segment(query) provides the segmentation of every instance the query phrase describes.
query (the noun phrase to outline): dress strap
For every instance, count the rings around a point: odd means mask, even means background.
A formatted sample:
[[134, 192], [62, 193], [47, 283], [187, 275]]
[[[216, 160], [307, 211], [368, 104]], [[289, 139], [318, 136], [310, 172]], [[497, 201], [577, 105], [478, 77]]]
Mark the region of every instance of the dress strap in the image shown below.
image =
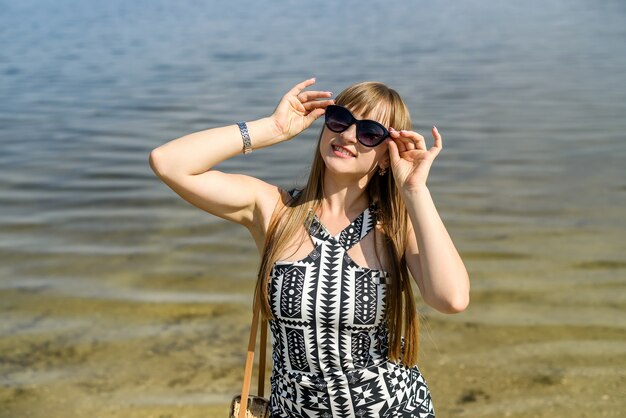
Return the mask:
[[322, 224], [317, 215], [314, 216], [309, 232], [312, 238], [325, 241], [330, 240], [334, 241], [343, 247], [346, 251], [353, 246], [363, 238], [372, 230], [376, 223], [374, 215], [373, 206], [367, 207], [362, 213], [340, 232], [333, 237], [326, 227]]
[[[315, 244], [318, 245], [322, 242], [330, 240], [334, 241], [343, 247], [346, 251], [366, 236], [374, 227], [376, 223], [375, 212], [377, 207], [372, 202], [362, 213], [340, 232], [333, 236], [321, 222], [316, 214], [314, 215], [310, 225], [308, 231]], [[302, 191], [294, 188], [288, 192], [294, 198]]]
[[292, 198], [293, 198], [300, 194], [302, 190], [303, 189], [292, 188], [294, 189], [289, 190], [288, 192]]

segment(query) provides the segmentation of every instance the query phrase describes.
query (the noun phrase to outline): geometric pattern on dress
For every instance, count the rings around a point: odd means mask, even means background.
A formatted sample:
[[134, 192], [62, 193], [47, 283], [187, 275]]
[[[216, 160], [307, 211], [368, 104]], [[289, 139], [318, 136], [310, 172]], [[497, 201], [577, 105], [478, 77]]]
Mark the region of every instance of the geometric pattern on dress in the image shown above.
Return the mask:
[[411, 382], [411, 375], [409, 371], [404, 368], [393, 368], [385, 373], [385, 383], [386, 381], [388, 392], [393, 393], [404, 394], [410, 386]]
[[339, 290], [338, 286], [341, 279], [340, 275], [341, 271], [337, 261], [338, 256], [340, 251], [337, 245], [329, 242], [327, 246], [323, 248], [320, 266], [320, 271], [319, 284], [317, 296], [317, 322], [316, 326], [317, 330], [320, 358], [322, 365], [322, 371], [328, 374], [338, 373], [340, 370], [337, 363], [338, 356], [336, 350], [336, 343], [338, 335], [338, 331], [335, 320], [339, 307], [338, 300]]
[[349, 248], [353, 246], [357, 242], [361, 239], [360, 235], [362, 228], [363, 221], [363, 217], [359, 216], [349, 227], [340, 232], [338, 241], [340, 245], [344, 248]]
[[359, 368], [367, 366], [369, 362], [370, 358], [369, 352], [371, 345], [371, 338], [369, 332], [365, 331], [361, 331], [352, 333], [351, 338], [351, 351], [352, 359], [354, 366]]
[[281, 315], [292, 318], [301, 318], [302, 316], [301, 308], [302, 298], [302, 293], [306, 268], [302, 266], [293, 265], [287, 268], [284, 273], [282, 290], [280, 295], [281, 297]]
[[380, 417], [383, 418], [415, 417], [414, 413], [414, 409], [409, 406], [407, 400], [401, 400], [397, 397], [392, 399], [391, 405], [387, 405], [381, 409], [380, 413]]
[[374, 339], [375, 339], [374, 346], [374, 350], [378, 352], [388, 352], [388, 345], [389, 333], [388, 328], [384, 326], [380, 326], [376, 331]]
[[347, 380], [355, 416], [362, 417], [369, 417], [372, 413], [372, 406], [377, 404], [378, 408], [384, 403], [385, 395], [384, 389], [381, 384], [379, 374], [374, 374], [367, 378], [357, 371], [352, 371], [347, 374]]
[[375, 206], [371, 206], [359, 216], [347, 227], [342, 230], [335, 238], [346, 251], [356, 244], [358, 242], [373, 228], [375, 220], [371, 213]]
[[295, 383], [296, 382], [285, 379], [277, 379], [272, 381], [272, 391], [278, 394], [281, 401], [285, 402], [289, 402], [290, 406], [295, 405], [297, 398], [297, 391]]
[[370, 324], [374, 324], [376, 313], [378, 287], [371, 279], [371, 273], [367, 272], [359, 272], [357, 271], [354, 277], [355, 289], [355, 314], [354, 323], [362, 325]]
[[388, 370], [383, 373], [384, 380], [389, 391], [394, 391], [395, 395], [387, 406], [381, 410], [381, 417], [410, 416], [416, 416], [428, 418], [434, 417], [434, 409], [431, 400], [431, 395], [426, 383], [417, 366], [411, 368], [407, 368], [398, 364], [388, 363]]
[[[363, 268], [355, 264], [347, 254], [348, 250], [374, 229], [375, 222], [371, 205], [337, 235], [332, 236], [316, 216], [312, 218], [308, 232], [314, 245], [314, 250], [300, 261], [277, 261], [271, 271], [268, 287], [270, 306], [275, 319], [269, 321], [272, 345], [273, 364], [271, 378], [270, 409], [272, 417], [311, 417], [322, 418], [345, 417], [410, 417], [435, 418], [429, 389], [417, 366], [409, 368], [390, 362], [388, 358], [388, 328], [384, 318], [387, 286], [390, 276], [386, 271]], [[295, 189], [289, 193], [294, 197]]]
[[327, 392], [314, 389], [315, 388], [302, 388], [302, 396], [301, 400], [303, 405], [306, 405], [306, 408], [310, 410], [323, 411], [328, 410], [329, 400], [329, 396]]
[[418, 388], [415, 392], [415, 396], [413, 399], [413, 404], [417, 406], [417, 411], [419, 412], [419, 416], [426, 418], [432, 416], [429, 414], [434, 414], [432, 404], [432, 400], [431, 395], [427, 387], [422, 386]]
[[300, 387], [300, 396], [299, 401], [302, 406], [302, 413], [306, 416], [322, 416], [325, 414], [328, 416], [332, 416], [332, 410], [330, 407], [330, 399], [329, 394], [325, 380], [319, 376], [309, 376], [303, 375]]
[[310, 368], [308, 363], [306, 354], [307, 350], [304, 331], [303, 329], [289, 327], [285, 327], [286, 338], [288, 350], [287, 349], [291, 369], [295, 371], [310, 372]]
[[422, 375], [417, 369], [413, 368], [411, 370], [411, 389], [412, 393], [411, 398], [412, 403], [417, 406], [421, 416], [421, 414], [429, 414], [431, 411], [431, 405], [432, 401], [430, 392], [429, 391]]

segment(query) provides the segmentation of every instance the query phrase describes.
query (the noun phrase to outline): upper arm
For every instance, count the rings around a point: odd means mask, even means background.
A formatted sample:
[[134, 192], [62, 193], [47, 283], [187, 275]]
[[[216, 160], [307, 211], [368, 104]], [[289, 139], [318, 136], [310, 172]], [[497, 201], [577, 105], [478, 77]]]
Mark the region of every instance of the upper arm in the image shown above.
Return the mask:
[[425, 291], [423, 283], [423, 276], [421, 268], [421, 264], [419, 254], [419, 250], [414, 229], [411, 222], [410, 218], [408, 219], [407, 238], [407, 247], [405, 253], [405, 257], [408, 268], [419, 289], [423, 299], [425, 299]]
[[228, 174], [213, 169], [203, 173], [195, 175], [182, 175], [168, 178], [164, 176], [159, 176], [168, 186], [184, 199], [195, 206], [207, 212], [222, 218], [245, 226], [251, 230], [259, 230], [264, 233], [272, 213], [281, 194], [281, 189], [257, 178], [241, 174]]

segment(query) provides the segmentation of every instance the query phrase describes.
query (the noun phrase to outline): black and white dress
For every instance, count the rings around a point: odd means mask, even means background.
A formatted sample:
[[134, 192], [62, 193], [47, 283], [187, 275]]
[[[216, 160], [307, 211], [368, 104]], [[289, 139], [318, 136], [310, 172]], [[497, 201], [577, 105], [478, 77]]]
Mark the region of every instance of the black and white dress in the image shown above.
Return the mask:
[[272, 417], [356, 417], [360, 418], [403, 417], [435, 418], [429, 387], [417, 366], [409, 368], [388, 360], [388, 329], [383, 319], [388, 272], [360, 267], [348, 256], [347, 251], [370, 232], [376, 224], [370, 206], [336, 236], [332, 236], [315, 215], [309, 231], [315, 248], [303, 259], [296, 261], [279, 261], [273, 266], [269, 285], [271, 309], [276, 319], [269, 321], [271, 335], [273, 367], [271, 378], [270, 408]]

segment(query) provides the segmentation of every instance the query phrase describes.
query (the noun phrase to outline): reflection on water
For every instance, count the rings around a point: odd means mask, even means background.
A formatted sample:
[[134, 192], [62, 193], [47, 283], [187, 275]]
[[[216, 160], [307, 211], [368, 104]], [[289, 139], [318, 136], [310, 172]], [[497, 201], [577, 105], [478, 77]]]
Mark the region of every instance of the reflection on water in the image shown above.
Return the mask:
[[[315, 75], [320, 89], [337, 92], [356, 80], [382, 80], [399, 91], [408, 102], [416, 128], [431, 146], [430, 128], [434, 123], [442, 131], [444, 148], [433, 166], [428, 184], [441, 215], [471, 275], [473, 296], [469, 309], [458, 315], [442, 315], [419, 302], [422, 317], [420, 367], [431, 387], [436, 409], [441, 417], [549, 417], [622, 416], [626, 406], [620, 395], [626, 381], [624, 215], [626, 184], [623, 172], [626, 122], [626, 31], [624, 2], [543, 2], [494, 4], [481, 0], [455, 3], [344, 1], [329, 9], [322, 4], [263, 3], [206, 4], [190, 1], [83, 2], [30, 0], [4, 5], [0, 20], [3, 48], [0, 54], [0, 162], [4, 175], [0, 179], [0, 313], [0, 417], [101, 416], [224, 416], [230, 397], [240, 389], [258, 252], [246, 230], [205, 213], [183, 201], [156, 178], [148, 166], [148, 152], [166, 141], [194, 131], [269, 115], [284, 92], [299, 80]], [[287, 188], [303, 184], [321, 124], [320, 120], [294, 140], [221, 163], [218, 169], [254, 175]]]

